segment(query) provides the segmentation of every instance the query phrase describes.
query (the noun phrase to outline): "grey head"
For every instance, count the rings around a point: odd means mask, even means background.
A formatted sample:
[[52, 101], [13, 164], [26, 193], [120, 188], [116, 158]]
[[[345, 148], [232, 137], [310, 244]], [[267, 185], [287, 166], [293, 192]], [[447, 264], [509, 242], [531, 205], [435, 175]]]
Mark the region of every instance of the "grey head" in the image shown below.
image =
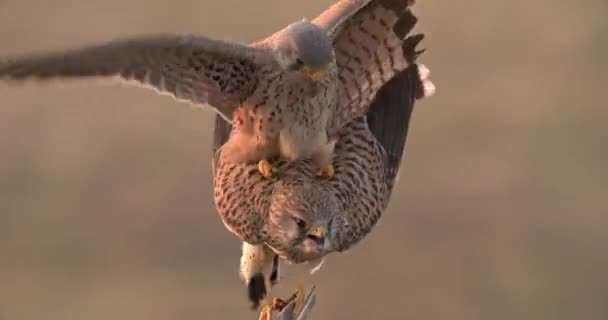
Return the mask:
[[335, 57], [332, 42], [325, 30], [318, 26], [305, 20], [303, 20], [289, 25], [275, 34], [271, 38], [271, 44], [275, 52], [277, 60], [284, 70], [293, 71], [298, 71], [306, 77], [313, 80], [319, 80], [335, 60]]
[[266, 226], [268, 235], [267, 244], [280, 256], [288, 261], [296, 263], [320, 259], [326, 254], [334, 250], [333, 239], [335, 227], [334, 218], [338, 212], [338, 201], [331, 192], [310, 184], [295, 182], [290, 183], [279, 181], [273, 190], [268, 218]]

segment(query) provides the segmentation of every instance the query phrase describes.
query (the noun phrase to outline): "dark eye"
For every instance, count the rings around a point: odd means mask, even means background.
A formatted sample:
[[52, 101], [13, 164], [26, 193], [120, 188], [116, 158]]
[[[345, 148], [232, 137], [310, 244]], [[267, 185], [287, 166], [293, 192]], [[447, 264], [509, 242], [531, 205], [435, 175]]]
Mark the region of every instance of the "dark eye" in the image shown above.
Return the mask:
[[306, 227], [306, 223], [302, 219], [295, 217], [297, 218], [294, 218], [295, 221], [299, 228], [304, 229]]
[[304, 65], [304, 63], [302, 59], [298, 58], [296, 58], [296, 67], [300, 67]]

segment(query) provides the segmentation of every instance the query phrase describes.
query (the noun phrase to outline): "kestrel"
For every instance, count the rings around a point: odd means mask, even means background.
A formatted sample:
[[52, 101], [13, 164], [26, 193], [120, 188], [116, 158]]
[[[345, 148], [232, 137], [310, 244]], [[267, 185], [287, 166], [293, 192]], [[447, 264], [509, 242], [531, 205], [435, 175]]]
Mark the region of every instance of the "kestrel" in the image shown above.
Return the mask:
[[338, 3], [312, 22], [304, 20], [293, 23], [266, 38], [249, 45], [223, 41], [199, 35], [152, 35], [135, 37], [61, 51], [27, 54], [0, 61], [0, 77], [11, 80], [65, 78], [114, 77], [128, 82], [153, 88], [158, 91], [195, 104], [209, 105], [235, 126], [223, 152], [237, 162], [246, 163], [257, 162], [259, 170], [265, 177], [271, 177], [273, 169], [268, 160], [279, 156], [289, 160], [311, 158], [317, 165], [319, 175], [333, 176], [332, 156], [335, 139], [334, 134], [347, 122], [360, 115], [381, 85], [408, 66], [399, 35], [407, 32], [414, 17], [407, 13], [412, 0], [343, 1]]
[[60, 51], [30, 54], [0, 60], [0, 79], [17, 80], [32, 79], [111, 77], [135, 84], [153, 88], [164, 94], [199, 105], [209, 105], [236, 127], [224, 150], [237, 162], [259, 162], [259, 170], [267, 177], [272, 173], [269, 159], [280, 155], [287, 159], [311, 158], [315, 160], [322, 175], [333, 175], [331, 160], [333, 144], [328, 138], [329, 123], [338, 104], [338, 76], [332, 44], [324, 29], [317, 25], [303, 20], [292, 24], [264, 39], [248, 45], [191, 35], [150, 35], [116, 40], [106, 43]]
[[[395, 0], [349, 1], [344, 0], [337, 3], [312, 21], [328, 31], [333, 44], [339, 81], [338, 102], [346, 99], [350, 103], [335, 110], [331, 128], [337, 128], [334, 158], [335, 176], [328, 180], [315, 179], [315, 162], [305, 158], [290, 162], [282, 160], [274, 164], [282, 174], [274, 179], [264, 179], [258, 175], [254, 166], [231, 161], [230, 153], [224, 155], [225, 139], [229, 140], [236, 128], [216, 120], [216, 156], [214, 160], [215, 200], [217, 209], [226, 227], [243, 241], [240, 275], [248, 288], [255, 306], [278, 279], [278, 258], [293, 263], [312, 262], [318, 265], [328, 253], [347, 250], [368, 234], [380, 217], [388, 202], [401, 157], [409, 113], [415, 97], [421, 98], [433, 94], [433, 83], [427, 79], [429, 72], [423, 65], [416, 65], [416, 58], [422, 52], [416, 48], [424, 35], [410, 33], [417, 21], [410, 9], [412, 2]], [[407, 68], [405, 83], [400, 89], [407, 98], [395, 96], [403, 105], [390, 101], [378, 102], [365, 122], [361, 117], [367, 113], [381, 88]], [[368, 123], [373, 131], [369, 132]]]

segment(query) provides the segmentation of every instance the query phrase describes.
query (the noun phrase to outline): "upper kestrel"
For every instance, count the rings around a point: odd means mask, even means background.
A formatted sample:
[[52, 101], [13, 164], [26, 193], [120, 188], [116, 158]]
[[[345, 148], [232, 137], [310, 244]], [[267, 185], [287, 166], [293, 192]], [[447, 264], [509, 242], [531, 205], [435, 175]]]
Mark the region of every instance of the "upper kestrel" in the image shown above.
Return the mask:
[[[30, 54], [0, 60], [0, 79], [17, 80], [32, 79], [112, 77], [153, 88], [162, 93], [169, 94], [177, 99], [211, 106], [235, 127], [223, 151], [237, 162], [257, 162], [260, 172], [268, 178], [273, 172], [269, 160], [277, 156], [290, 160], [310, 158], [317, 164], [319, 174], [329, 176], [335, 174], [331, 162], [336, 132], [353, 118], [360, 116], [382, 85], [408, 66], [408, 56], [403, 49], [403, 35], [407, 34], [415, 19], [408, 9], [413, 0], [342, 0], [311, 22], [304, 20], [293, 23], [264, 39], [248, 45], [191, 35], [154, 35], [115, 40], [108, 43], [60, 51]], [[410, 42], [417, 42], [421, 38], [413, 38]]]

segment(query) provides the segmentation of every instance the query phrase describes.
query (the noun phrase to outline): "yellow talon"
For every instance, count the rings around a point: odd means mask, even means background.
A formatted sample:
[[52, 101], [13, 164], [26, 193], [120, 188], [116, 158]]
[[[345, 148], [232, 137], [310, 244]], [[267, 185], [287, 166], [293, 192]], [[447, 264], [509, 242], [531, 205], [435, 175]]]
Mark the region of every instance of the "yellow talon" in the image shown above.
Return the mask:
[[262, 306], [260, 310], [260, 313], [259, 320], [272, 320], [272, 314], [274, 310], [277, 310], [281, 302], [279, 298], [273, 297], [275, 298], [271, 298], [269, 295], [265, 300], [266, 301]]
[[272, 303], [265, 303], [261, 308], [259, 318], [259, 320], [272, 320], [272, 314], [274, 307]]
[[335, 170], [332, 164], [329, 164], [322, 167], [317, 171], [317, 175], [320, 176], [329, 177], [333, 177], [335, 174]]
[[273, 168], [269, 161], [265, 159], [258, 161], [258, 169], [261, 174], [266, 178], [270, 178], [272, 175]]
[[305, 293], [303, 285], [299, 282], [295, 291], [286, 301], [276, 297], [271, 299], [267, 298], [266, 302], [262, 307], [259, 320], [271, 320], [272, 311], [277, 310], [283, 313], [283, 309], [293, 302], [293, 308], [291, 311], [294, 317], [298, 314], [304, 306], [305, 298]]

